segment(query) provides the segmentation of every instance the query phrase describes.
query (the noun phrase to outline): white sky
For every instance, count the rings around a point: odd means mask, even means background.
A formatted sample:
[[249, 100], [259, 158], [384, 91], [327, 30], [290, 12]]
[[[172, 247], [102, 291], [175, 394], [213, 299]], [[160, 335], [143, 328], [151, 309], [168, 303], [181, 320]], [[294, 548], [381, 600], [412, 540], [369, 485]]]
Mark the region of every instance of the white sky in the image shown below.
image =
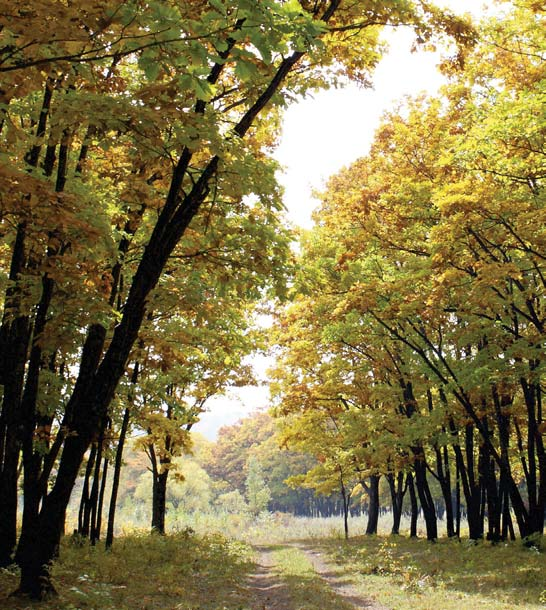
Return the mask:
[[[285, 169], [279, 180], [286, 190], [284, 199], [290, 221], [296, 225], [310, 228], [312, 211], [317, 203], [312, 197], [312, 191], [322, 189], [328, 177], [367, 153], [380, 120], [381, 115], [405, 95], [414, 95], [424, 91], [434, 93], [444, 81], [435, 68], [439, 55], [423, 52], [411, 53], [410, 49], [414, 36], [409, 30], [399, 29], [388, 33], [390, 49], [373, 74], [373, 89], [361, 89], [355, 86], [349, 86], [343, 89], [324, 91], [289, 107], [285, 113], [282, 138], [275, 156]], [[269, 396], [268, 386], [239, 388], [231, 391], [228, 396], [211, 400], [200, 422], [192, 429], [214, 440], [220, 426], [232, 424], [253, 411], [267, 407]], [[494, 3], [477, 0], [435, 0], [438, 6], [448, 7], [459, 15], [468, 12], [477, 17], [492, 9]], [[256, 370], [264, 369], [263, 358], [256, 358]]]

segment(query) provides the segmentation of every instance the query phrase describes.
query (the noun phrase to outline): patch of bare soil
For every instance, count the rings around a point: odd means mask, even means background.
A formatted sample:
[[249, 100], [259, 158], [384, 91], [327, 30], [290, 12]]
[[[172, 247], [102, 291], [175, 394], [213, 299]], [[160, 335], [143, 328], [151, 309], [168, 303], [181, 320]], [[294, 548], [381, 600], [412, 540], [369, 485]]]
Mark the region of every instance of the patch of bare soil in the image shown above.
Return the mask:
[[390, 610], [371, 598], [366, 598], [350, 583], [334, 567], [325, 557], [321, 552], [307, 545], [295, 543], [291, 543], [304, 553], [312, 564], [315, 572], [325, 580], [334, 592], [346, 602], [354, 605], [355, 609], [372, 610]]
[[256, 572], [250, 576], [247, 582], [247, 586], [253, 598], [250, 607], [251, 610], [295, 610], [291, 601], [288, 588], [279, 576], [274, 570], [274, 563], [272, 557], [272, 551], [264, 547], [255, 547], [259, 554]]

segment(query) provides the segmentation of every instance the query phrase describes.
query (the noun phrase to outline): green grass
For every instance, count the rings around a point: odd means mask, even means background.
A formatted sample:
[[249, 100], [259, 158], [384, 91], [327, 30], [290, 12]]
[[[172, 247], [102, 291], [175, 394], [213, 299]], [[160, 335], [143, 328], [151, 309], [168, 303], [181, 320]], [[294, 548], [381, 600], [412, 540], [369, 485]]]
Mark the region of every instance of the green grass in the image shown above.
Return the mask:
[[34, 608], [42, 610], [154, 610], [238, 609], [245, 606], [247, 593], [241, 585], [253, 567], [251, 548], [243, 543], [226, 539], [216, 533], [202, 538], [185, 532], [174, 536], [127, 536], [116, 541], [112, 553], [105, 552], [102, 547], [76, 547], [67, 542], [63, 545], [60, 558], [51, 571], [60, 597], [39, 604], [7, 596], [18, 586], [18, 571], [0, 570], [0, 608], [19, 610]]
[[536, 610], [546, 608], [546, 554], [525, 547], [519, 542], [494, 546], [487, 543], [473, 544], [444, 539], [432, 544], [424, 540], [412, 540], [400, 537], [367, 537], [363, 536], [345, 543], [333, 540], [313, 541], [312, 545], [328, 555], [336, 566], [336, 570], [351, 578], [361, 593], [372, 592], [376, 599], [393, 610], [449, 610], [473, 609], [500, 610]]

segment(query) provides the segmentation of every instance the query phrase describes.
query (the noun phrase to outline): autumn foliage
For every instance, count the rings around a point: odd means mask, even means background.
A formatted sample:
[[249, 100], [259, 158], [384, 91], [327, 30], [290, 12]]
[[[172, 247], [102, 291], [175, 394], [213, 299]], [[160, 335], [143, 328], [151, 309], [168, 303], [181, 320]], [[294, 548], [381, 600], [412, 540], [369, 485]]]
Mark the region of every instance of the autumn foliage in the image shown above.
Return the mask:
[[391, 491], [395, 521], [400, 495], [415, 493], [423, 511], [429, 539], [437, 538], [437, 505], [431, 494], [431, 479], [441, 488], [448, 536], [459, 535], [463, 504], [471, 538], [507, 539], [518, 534], [530, 543], [543, 532], [546, 502], [546, 467], [544, 410], [546, 234], [544, 84], [544, 8], [535, 3], [519, 3], [501, 16], [482, 23], [479, 43], [466, 58], [464, 72], [454, 72], [439, 96], [405, 100], [397, 109], [386, 113], [369, 154], [330, 179], [315, 216], [316, 227], [303, 236], [299, 271], [292, 304], [278, 317], [277, 338], [283, 348], [276, 374], [277, 416], [281, 418], [286, 444], [313, 452], [323, 460], [321, 467], [310, 472], [303, 483], [312, 486], [335, 485], [342, 472], [366, 486], [377, 477], [386, 477]]

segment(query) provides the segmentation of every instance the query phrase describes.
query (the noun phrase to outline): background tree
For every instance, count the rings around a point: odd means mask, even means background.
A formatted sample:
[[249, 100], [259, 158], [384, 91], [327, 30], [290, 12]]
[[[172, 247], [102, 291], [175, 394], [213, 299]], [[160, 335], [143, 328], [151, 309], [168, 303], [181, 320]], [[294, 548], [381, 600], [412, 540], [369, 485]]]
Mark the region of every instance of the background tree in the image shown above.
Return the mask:
[[267, 510], [268, 505], [271, 498], [271, 492], [265, 482], [261, 466], [258, 460], [254, 457], [250, 457], [247, 463], [247, 472], [245, 482], [245, 493], [249, 510], [252, 515], [257, 516], [262, 512]]

